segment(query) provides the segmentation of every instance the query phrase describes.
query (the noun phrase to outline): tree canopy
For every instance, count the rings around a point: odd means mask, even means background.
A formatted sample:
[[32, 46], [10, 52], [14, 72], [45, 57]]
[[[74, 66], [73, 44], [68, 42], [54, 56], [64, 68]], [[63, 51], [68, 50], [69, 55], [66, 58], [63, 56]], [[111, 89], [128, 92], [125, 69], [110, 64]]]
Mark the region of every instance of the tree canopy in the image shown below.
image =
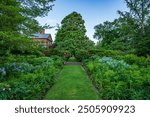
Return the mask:
[[51, 3], [55, 0], [1, 0], [0, 5], [0, 27], [1, 27], [0, 31], [7, 31], [16, 32], [28, 35], [29, 34], [35, 32], [37, 32], [40, 28], [38, 21], [35, 18], [39, 16], [42, 16], [40, 17], [47, 15], [47, 13], [51, 10], [53, 5]]
[[[33, 53], [31, 49], [35, 47], [33, 47], [34, 44], [27, 38], [33, 33], [38, 32], [41, 27], [36, 19], [39, 15], [41, 17], [47, 15], [47, 14], [52, 8], [52, 2], [55, 0], [0, 0], [0, 43], [0, 55], [6, 55], [9, 53], [15, 53], [15, 54], [19, 53], [19, 54], [27, 52], [28, 53], [29, 52]], [[30, 48], [29, 46], [31, 46], [31, 48]]]
[[94, 37], [97, 39], [101, 40], [100, 41], [97, 46], [100, 46], [105, 48], [106, 49], [110, 49], [121, 50], [128, 53], [134, 53], [138, 55], [143, 55], [145, 56], [150, 54], [150, 48], [149, 43], [150, 45], [149, 36], [149, 31], [150, 23], [149, 25], [150, 13], [150, 1], [148, 0], [125, 0], [126, 3], [128, 8], [130, 9], [130, 12], [126, 12], [118, 11], [118, 12], [120, 15], [120, 17], [112, 22], [109, 22], [107, 21], [98, 25], [94, 27], [95, 31]]
[[81, 15], [79, 13], [75, 12], [74, 12], [70, 14], [63, 19], [56, 35], [56, 41], [55, 39], [56, 48], [59, 50], [69, 51], [72, 55], [75, 55], [75, 52], [79, 50], [85, 50], [89, 48], [95, 44], [91, 41], [90, 40], [86, 35], [86, 29], [84, 25], [84, 20], [83, 20]]

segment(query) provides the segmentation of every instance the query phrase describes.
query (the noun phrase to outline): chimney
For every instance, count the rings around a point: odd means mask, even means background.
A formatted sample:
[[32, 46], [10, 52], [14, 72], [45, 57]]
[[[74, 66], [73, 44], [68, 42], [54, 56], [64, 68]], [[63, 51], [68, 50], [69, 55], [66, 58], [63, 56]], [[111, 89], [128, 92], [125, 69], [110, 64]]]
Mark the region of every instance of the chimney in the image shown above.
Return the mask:
[[46, 29], [42, 28], [40, 33], [43, 34], [45, 34], [45, 30]]

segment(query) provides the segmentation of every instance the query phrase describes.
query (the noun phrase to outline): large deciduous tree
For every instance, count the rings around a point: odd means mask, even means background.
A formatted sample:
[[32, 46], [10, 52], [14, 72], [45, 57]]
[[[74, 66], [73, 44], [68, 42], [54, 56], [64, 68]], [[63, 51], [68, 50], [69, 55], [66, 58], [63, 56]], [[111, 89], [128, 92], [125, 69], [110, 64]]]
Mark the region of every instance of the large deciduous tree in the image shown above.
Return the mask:
[[118, 12], [120, 15], [120, 17], [112, 22], [105, 22], [96, 26], [95, 27], [95, 32], [94, 37], [98, 39], [100, 39], [100, 43], [98, 43], [99, 46], [104, 47], [108, 49], [113, 49], [122, 50], [122, 51], [135, 53], [138, 55], [143, 55], [145, 56], [150, 54], [149, 37], [149, 26], [150, 8], [150, 0], [125, 0], [126, 4], [130, 11], [128, 12], [124, 12], [118, 11]]
[[83, 20], [81, 15], [79, 13], [75, 12], [74, 12], [70, 14], [63, 19], [56, 35], [56, 41], [55, 39], [56, 49], [61, 50], [67, 51], [71, 53], [73, 55], [75, 55], [76, 51], [81, 50], [86, 50], [92, 46], [94, 45], [92, 41], [90, 41], [88, 37], [86, 35], [86, 29], [84, 25], [84, 20]]
[[136, 25], [133, 18], [127, 13], [124, 13], [122, 17], [121, 15], [120, 18], [116, 19], [112, 22], [109, 22], [107, 21], [94, 27], [95, 30], [94, 37], [101, 41], [97, 45], [98, 48], [100, 46], [106, 49], [113, 49], [117, 50], [128, 51], [132, 49], [130, 48], [134, 48], [135, 44], [134, 43], [134, 35], [136, 31], [135, 32]]
[[144, 37], [145, 33], [145, 25], [146, 21], [150, 14], [150, 0], [125, 0], [125, 3], [126, 1], [128, 8], [129, 6], [130, 12], [133, 16], [134, 17], [138, 20], [140, 28], [141, 28], [141, 32]]
[[140, 30], [138, 30], [136, 36], [135, 34], [136, 40], [135, 39], [136, 43], [136, 53], [139, 55], [144, 55], [144, 56], [148, 54], [150, 54], [149, 38], [147, 31], [148, 27], [147, 29], [148, 26], [147, 21], [149, 19], [150, 15], [150, 0], [125, 0], [125, 1], [127, 5], [130, 10], [130, 14], [136, 19], [138, 26], [136, 27]]

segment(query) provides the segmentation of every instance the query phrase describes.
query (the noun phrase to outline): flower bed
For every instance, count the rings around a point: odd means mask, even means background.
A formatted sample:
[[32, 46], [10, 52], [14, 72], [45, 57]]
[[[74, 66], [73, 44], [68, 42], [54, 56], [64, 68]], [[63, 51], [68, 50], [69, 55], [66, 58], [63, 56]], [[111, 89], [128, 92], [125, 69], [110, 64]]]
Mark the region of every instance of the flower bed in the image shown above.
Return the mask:
[[96, 57], [92, 60], [88, 60], [85, 64], [86, 68], [87, 66], [88, 71], [91, 75], [92, 76], [92, 80], [98, 90], [100, 98], [103, 99], [146, 99], [150, 99], [150, 67], [142, 68], [144, 67], [141, 68], [135, 64], [131, 65], [128, 64], [122, 60], [117, 60], [110, 57]]
[[55, 82], [55, 76], [59, 71], [60, 70], [63, 63], [62, 59], [58, 57], [51, 57], [53, 58], [45, 57], [40, 57], [38, 58], [30, 59], [25, 62], [21, 63], [17, 63], [15, 62], [2, 67], [1, 69], [0, 67], [0, 81], [1, 79], [0, 86], [0, 99], [41, 99], [46, 92]]

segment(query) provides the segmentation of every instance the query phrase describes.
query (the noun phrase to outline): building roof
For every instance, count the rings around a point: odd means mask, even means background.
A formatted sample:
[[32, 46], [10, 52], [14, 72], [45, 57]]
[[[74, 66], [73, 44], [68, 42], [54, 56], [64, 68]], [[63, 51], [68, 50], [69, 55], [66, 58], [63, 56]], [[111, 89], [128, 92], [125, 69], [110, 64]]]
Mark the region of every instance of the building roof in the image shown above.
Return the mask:
[[36, 33], [38, 34], [32, 34], [32, 38], [38, 38], [42, 39], [42, 38], [46, 39], [51, 35], [49, 34], [42, 34]]

